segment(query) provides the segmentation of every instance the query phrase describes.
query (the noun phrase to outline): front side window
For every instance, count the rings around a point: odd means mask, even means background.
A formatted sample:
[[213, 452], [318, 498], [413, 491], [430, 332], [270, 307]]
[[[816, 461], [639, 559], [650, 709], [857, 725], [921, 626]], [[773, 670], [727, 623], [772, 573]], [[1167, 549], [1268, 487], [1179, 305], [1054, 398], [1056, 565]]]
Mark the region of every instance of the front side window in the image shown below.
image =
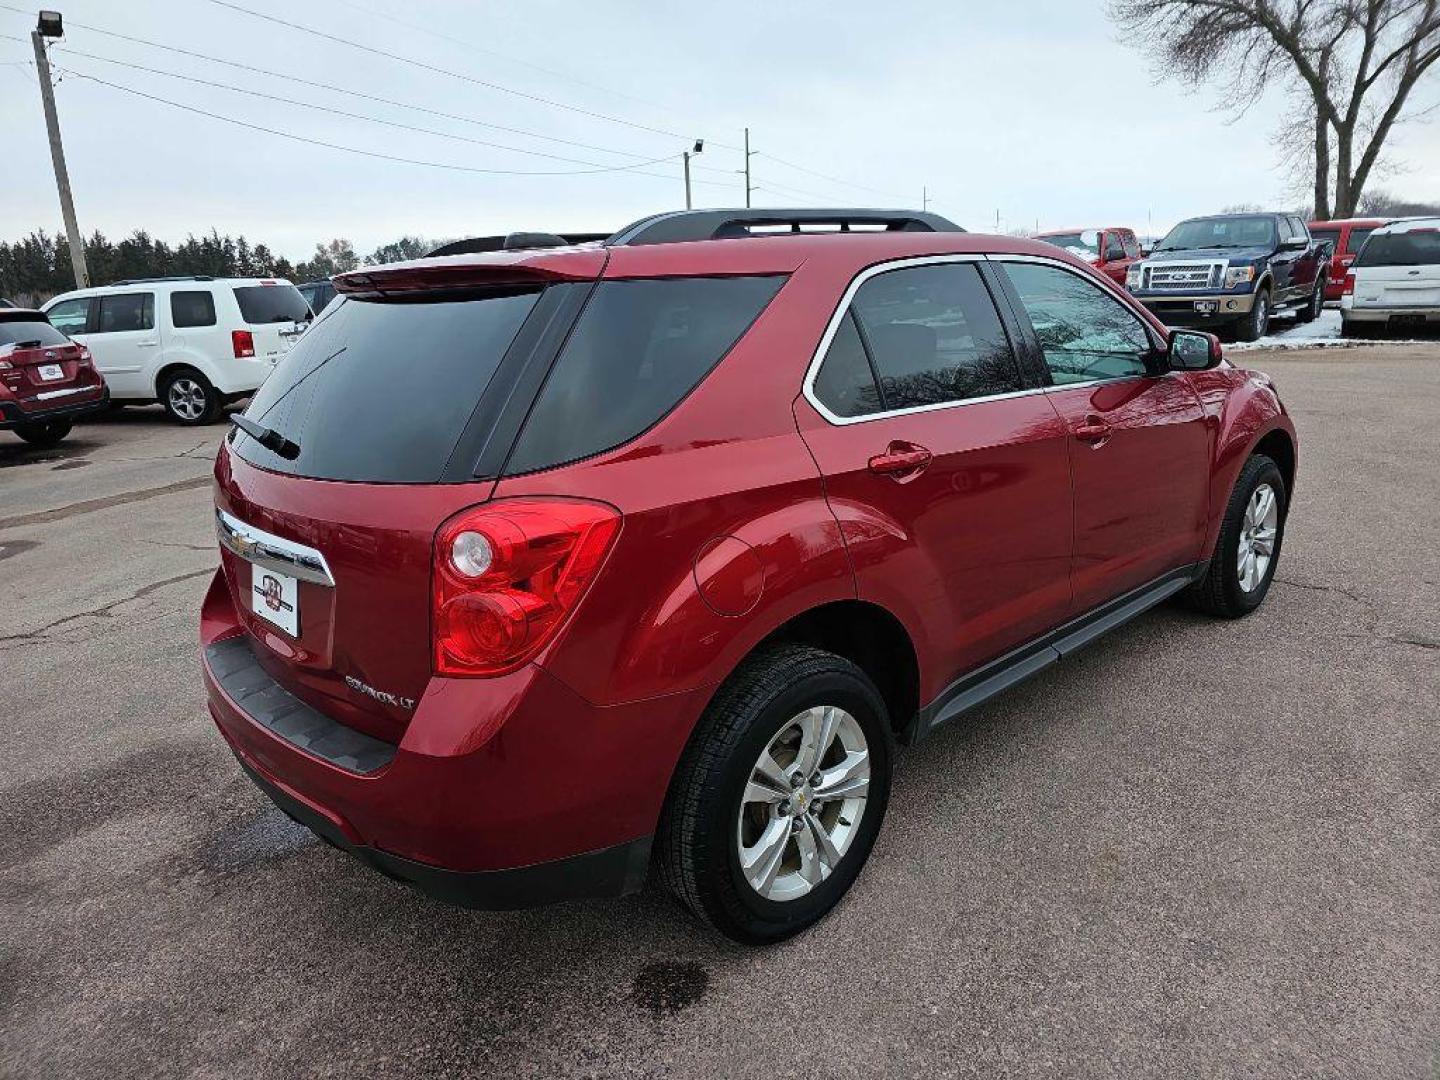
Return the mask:
[[1097, 285], [1058, 267], [1028, 263], [1006, 263], [1003, 268], [1012, 282], [1040, 342], [1053, 383], [1063, 385], [1147, 374], [1146, 360], [1152, 349], [1152, 342], [1141, 321], [1118, 300]]
[[595, 290], [548, 377], [507, 465], [507, 474], [534, 471], [597, 454], [631, 440], [658, 422], [700, 383], [740, 339], [774, 297], [785, 280], [781, 275], [621, 280], [602, 282]]
[[217, 321], [213, 295], [207, 291], [177, 291], [172, 293], [170, 298], [172, 323], [176, 328], [202, 327], [215, 325]]
[[98, 301], [99, 305], [98, 325], [95, 332], [107, 333], [150, 330], [154, 328], [154, 293], [133, 293], [101, 296]]
[[47, 314], [52, 325], [63, 333], [70, 335], [84, 332], [88, 321], [92, 300], [88, 296], [60, 302], [49, 309]]

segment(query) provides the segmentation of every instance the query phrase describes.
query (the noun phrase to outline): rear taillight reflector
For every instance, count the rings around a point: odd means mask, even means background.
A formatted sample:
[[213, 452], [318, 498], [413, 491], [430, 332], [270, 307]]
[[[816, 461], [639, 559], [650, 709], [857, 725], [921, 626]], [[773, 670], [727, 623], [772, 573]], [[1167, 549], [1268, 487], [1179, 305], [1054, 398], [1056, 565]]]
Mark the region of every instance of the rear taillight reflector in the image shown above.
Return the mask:
[[238, 359], [245, 358], [254, 358], [255, 352], [253, 334], [247, 330], [233, 330], [231, 336], [234, 357]]
[[1347, 272], [1344, 279], [1342, 295], [1351, 296], [1355, 293], [1356, 279], [1354, 272]]
[[551, 640], [593, 579], [620, 528], [620, 513], [606, 504], [575, 500], [518, 499], [501, 501], [464, 511], [443, 524], [435, 538], [432, 573], [432, 626], [434, 670], [437, 675], [471, 677], [500, 675], [522, 666]]

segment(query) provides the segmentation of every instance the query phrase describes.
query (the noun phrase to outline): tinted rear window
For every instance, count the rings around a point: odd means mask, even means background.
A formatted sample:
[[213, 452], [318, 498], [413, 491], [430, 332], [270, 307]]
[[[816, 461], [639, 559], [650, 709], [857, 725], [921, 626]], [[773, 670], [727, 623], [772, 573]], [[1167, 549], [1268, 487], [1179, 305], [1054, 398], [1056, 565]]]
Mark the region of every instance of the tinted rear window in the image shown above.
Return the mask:
[[660, 420], [700, 382], [749, 328], [783, 284], [783, 276], [713, 278], [699, 277], [603, 282], [597, 287], [544, 386], [507, 466], [507, 473], [531, 471], [593, 455], [627, 442]]
[[213, 295], [207, 291], [175, 291], [170, 296], [172, 323], [176, 328], [202, 327], [215, 325], [217, 321]]
[[1440, 264], [1440, 229], [1424, 229], [1407, 232], [1383, 233], [1372, 235], [1365, 243], [1355, 263], [1360, 266], [1412, 266]]
[[310, 308], [301, 294], [293, 285], [235, 287], [233, 291], [243, 318], [247, 324], [258, 325], [306, 321], [311, 318]]
[[244, 415], [300, 444], [300, 455], [287, 461], [236, 430], [233, 448], [242, 458], [268, 469], [310, 477], [341, 480], [426, 483], [440, 481], [447, 462], [505, 352], [539, 297], [538, 288], [491, 290], [459, 299], [378, 302], [352, 299], [337, 301], [299, 340], [257, 392]]
[[1311, 227], [1310, 234], [1315, 241], [1328, 242], [1332, 244], [1332, 248], [1338, 250], [1340, 231], [1338, 228], [1315, 228]]
[[0, 320], [0, 347], [17, 345], [22, 342], [35, 342], [40, 346], [51, 346], [68, 344], [68, 339], [47, 321], [39, 320]]

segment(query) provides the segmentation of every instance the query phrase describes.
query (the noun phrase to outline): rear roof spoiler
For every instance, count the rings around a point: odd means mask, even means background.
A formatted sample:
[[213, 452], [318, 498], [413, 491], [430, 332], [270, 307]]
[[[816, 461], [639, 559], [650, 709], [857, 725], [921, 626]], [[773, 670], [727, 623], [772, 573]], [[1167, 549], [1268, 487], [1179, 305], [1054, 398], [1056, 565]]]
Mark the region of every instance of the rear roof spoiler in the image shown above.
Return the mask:
[[450, 242], [429, 252], [425, 257], [430, 257], [570, 246], [603, 241], [609, 238], [610, 233], [582, 233], [560, 234], [523, 231], [504, 235], [468, 238]]

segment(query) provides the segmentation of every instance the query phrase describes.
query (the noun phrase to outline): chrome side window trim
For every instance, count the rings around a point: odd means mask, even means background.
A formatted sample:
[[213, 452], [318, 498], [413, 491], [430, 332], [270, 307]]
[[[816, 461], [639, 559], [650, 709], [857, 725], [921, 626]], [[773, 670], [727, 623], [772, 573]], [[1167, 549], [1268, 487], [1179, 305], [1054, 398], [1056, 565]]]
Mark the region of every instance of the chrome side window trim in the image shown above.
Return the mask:
[[254, 565], [312, 583], [332, 587], [335, 583], [323, 553], [314, 548], [295, 542], [246, 524], [223, 510], [216, 508], [217, 535], [222, 546]]

